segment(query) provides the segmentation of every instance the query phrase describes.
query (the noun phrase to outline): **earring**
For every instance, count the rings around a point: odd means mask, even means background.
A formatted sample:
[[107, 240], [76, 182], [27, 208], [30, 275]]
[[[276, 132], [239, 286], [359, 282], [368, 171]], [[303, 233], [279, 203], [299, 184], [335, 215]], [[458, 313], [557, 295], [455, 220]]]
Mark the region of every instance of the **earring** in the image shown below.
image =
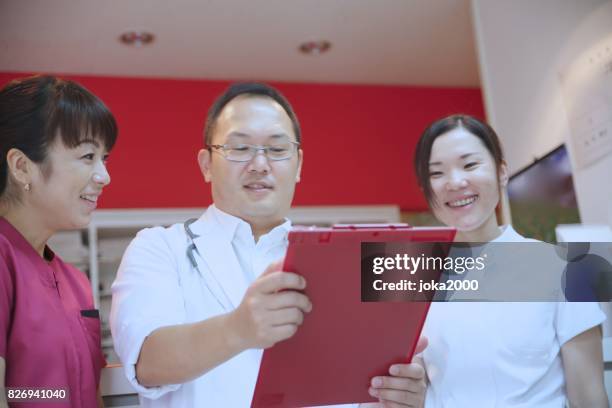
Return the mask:
[[26, 183], [24, 186], [25, 191], [30, 191], [31, 187], [30, 183]]

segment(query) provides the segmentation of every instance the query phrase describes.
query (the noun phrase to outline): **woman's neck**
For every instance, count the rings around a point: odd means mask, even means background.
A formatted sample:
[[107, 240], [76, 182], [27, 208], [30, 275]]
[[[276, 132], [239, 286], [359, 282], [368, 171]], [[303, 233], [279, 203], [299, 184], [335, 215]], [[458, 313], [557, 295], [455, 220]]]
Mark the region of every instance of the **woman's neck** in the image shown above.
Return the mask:
[[474, 230], [468, 231], [458, 231], [455, 238], [455, 242], [488, 242], [492, 241], [497, 238], [501, 235], [501, 231], [497, 223], [496, 215], [494, 215], [482, 225]]
[[53, 235], [54, 231], [49, 230], [42, 226], [41, 220], [36, 215], [33, 211], [29, 210], [26, 206], [20, 205], [22, 206], [12, 206], [8, 208], [4, 207], [0, 210], [0, 215], [6, 219], [26, 240], [35, 250], [41, 257], [44, 257], [44, 249], [49, 238]]

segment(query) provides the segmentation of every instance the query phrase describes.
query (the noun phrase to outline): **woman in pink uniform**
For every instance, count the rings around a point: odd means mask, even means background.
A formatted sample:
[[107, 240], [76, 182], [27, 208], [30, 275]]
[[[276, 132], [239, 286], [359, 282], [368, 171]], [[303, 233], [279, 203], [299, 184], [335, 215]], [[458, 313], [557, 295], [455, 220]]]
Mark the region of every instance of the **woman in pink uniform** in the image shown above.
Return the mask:
[[106, 168], [107, 156], [117, 137], [117, 123], [108, 108], [94, 95], [76, 83], [47, 76], [38, 76], [13, 81], [0, 90], [0, 392], [0, 407], [6, 395], [11, 406], [22, 407], [38, 406], [44, 402], [44, 407], [96, 407], [99, 403], [97, 386], [104, 361], [100, 343], [100, 319], [94, 307], [90, 286], [85, 274], [65, 263], [46, 245], [48, 239], [59, 230], [79, 229], [87, 226], [102, 190], [111, 181]]

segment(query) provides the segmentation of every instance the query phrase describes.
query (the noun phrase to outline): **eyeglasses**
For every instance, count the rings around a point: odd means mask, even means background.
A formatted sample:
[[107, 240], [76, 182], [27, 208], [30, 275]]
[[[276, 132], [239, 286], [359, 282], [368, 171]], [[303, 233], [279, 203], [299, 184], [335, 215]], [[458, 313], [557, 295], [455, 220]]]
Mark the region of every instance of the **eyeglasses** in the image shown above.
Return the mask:
[[267, 159], [274, 161], [286, 160], [291, 158], [296, 148], [301, 145], [297, 142], [290, 141], [286, 142], [267, 146], [244, 144], [234, 144], [210, 145], [209, 148], [215, 149], [221, 153], [225, 159], [235, 162], [246, 162], [250, 161], [254, 158], [258, 151], [263, 151]]

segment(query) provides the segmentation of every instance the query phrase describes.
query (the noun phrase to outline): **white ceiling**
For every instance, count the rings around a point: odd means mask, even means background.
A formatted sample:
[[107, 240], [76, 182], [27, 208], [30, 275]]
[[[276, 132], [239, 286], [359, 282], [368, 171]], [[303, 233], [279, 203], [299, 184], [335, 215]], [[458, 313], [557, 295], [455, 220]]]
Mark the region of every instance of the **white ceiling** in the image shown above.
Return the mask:
[[[17, 71], [122, 76], [213, 79], [253, 79], [283, 81], [448, 86], [479, 86], [477, 59], [472, 30], [469, 0], [101, 0], [0, 0], [0, 71]], [[153, 45], [137, 48], [124, 46], [117, 40], [121, 33], [133, 29], [151, 31], [157, 38]], [[301, 55], [296, 49], [302, 41], [325, 39], [332, 42], [330, 53], [314, 56]]]

